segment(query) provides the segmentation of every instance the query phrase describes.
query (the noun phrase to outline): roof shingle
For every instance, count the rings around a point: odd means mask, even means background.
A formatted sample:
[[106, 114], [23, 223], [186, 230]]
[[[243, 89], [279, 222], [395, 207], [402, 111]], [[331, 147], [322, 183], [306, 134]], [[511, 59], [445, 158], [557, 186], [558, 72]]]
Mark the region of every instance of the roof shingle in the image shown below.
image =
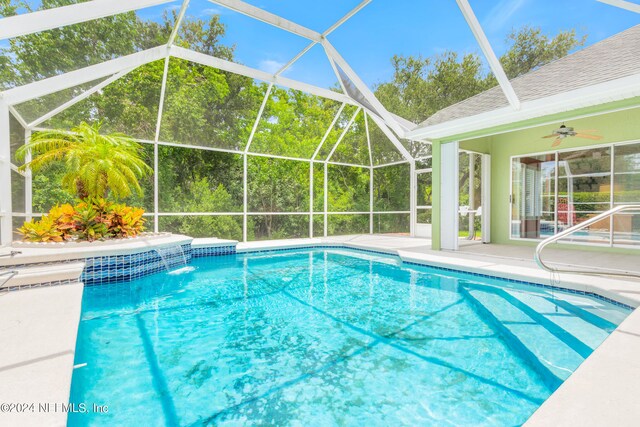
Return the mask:
[[[523, 75], [511, 80], [512, 85], [521, 102], [526, 102], [629, 76], [640, 73], [640, 24], [565, 57], [561, 58]], [[495, 110], [510, 105], [500, 87], [497, 86], [439, 111], [420, 124], [420, 126], [434, 125]]]

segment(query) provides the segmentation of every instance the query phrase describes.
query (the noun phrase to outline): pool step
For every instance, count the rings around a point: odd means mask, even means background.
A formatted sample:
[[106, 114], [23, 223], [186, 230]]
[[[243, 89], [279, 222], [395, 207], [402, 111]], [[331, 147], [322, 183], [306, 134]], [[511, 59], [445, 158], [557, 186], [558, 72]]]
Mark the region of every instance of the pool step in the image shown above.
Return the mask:
[[[533, 370], [539, 374], [550, 389], [555, 390], [579, 365], [592, 352], [599, 342], [600, 336], [603, 340], [608, 332], [599, 329], [599, 335], [588, 343], [578, 336], [589, 336], [597, 326], [591, 325], [584, 321], [575, 322], [576, 319], [560, 308], [556, 311], [556, 307], [543, 296], [488, 286], [465, 284], [459, 289], [468, 302], [488, 324], [503, 338], [504, 342], [530, 366]], [[589, 333], [585, 334], [583, 329], [587, 329]]]
[[78, 282], [84, 267], [84, 262], [66, 262], [64, 263], [40, 264], [31, 266], [27, 265], [23, 265], [16, 267], [8, 267], [0, 269], [0, 273], [4, 273], [15, 272], [15, 274], [5, 274], [0, 277], [0, 292], [10, 290], [14, 290], [42, 286], [48, 286], [58, 284]]

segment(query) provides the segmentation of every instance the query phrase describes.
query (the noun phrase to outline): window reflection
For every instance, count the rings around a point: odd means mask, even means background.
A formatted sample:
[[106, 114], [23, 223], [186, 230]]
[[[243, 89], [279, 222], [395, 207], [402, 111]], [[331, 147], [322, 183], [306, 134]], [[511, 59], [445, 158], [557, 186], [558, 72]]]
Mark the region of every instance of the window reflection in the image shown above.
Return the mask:
[[[538, 239], [547, 237], [581, 223], [620, 204], [640, 204], [640, 143], [610, 146], [517, 157], [512, 159], [512, 181], [511, 234], [512, 238]], [[633, 245], [640, 244], [640, 214], [631, 212], [604, 219], [574, 233], [563, 241], [570, 240], [584, 243]]]

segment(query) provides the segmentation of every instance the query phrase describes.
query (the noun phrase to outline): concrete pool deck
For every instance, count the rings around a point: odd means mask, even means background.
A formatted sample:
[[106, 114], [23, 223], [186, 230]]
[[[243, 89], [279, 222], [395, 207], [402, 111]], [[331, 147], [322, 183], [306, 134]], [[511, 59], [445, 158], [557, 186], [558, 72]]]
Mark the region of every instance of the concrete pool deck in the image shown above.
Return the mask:
[[[68, 403], [73, 367], [77, 330], [80, 317], [83, 285], [79, 283], [0, 293], [0, 335], [2, 344], [0, 348], [0, 404], [34, 405], [22, 408], [22, 413], [16, 408], [0, 411], [0, 426], [66, 426], [67, 413], [62, 410], [61, 405]], [[40, 407], [39, 404], [50, 404], [46, 407]]]
[[[38, 413], [37, 403], [63, 403], [68, 401], [83, 287], [79, 283], [51, 287], [25, 290], [0, 294], [0, 335], [3, 344], [0, 348], [0, 403], [36, 403], [36, 413], [0, 413], [0, 425], [66, 425], [66, 412]], [[637, 380], [640, 376], [640, 311], [634, 311], [617, 329], [539, 409], [526, 423], [533, 426], [580, 425], [636, 425], [640, 415], [640, 406], [636, 398]], [[459, 252], [431, 251], [431, 240], [392, 235], [354, 235], [324, 238], [252, 242], [237, 244], [237, 252], [323, 245], [332, 245], [372, 250], [398, 255], [404, 260], [467, 271], [546, 284], [550, 281], [549, 274], [539, 269], [531, 259], [532, 248], [495, 245], [472, 244], [463, 246]], [[640, 282], [578, 275], [561, 275], [561, 286], [595, 293], [635, 307], [640, 306]], [[553, 248], [548, 250], [546, 259], [560, 259], [592, 269], [597, 265], [624, 270], [640, 270], [637, 257]], [[192, 242], [197, 246], [199, 238]]]

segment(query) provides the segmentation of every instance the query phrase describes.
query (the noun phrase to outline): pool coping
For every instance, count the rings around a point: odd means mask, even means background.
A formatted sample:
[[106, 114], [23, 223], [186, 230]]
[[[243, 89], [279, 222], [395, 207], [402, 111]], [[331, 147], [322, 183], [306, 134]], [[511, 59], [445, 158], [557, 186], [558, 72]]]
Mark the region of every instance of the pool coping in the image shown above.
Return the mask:
[[64, 285], [6, 293], [0, 296], [2, 307], [0, 311], [0, 328], [4, 344], [0, 349], [0, 403], [22, 405], [22, 410], [16, 409], [0, 411], [0, 425], [39, 426], [45, 425], [58, 426], [66, 426], [67, 413], [60, 405], [67, 404], [69, 400], [74, 363], [76, 342], [81, 313], [81, 301], [84, 288], [80, 282]]
[[510, 266], [506, 261], [501, 263], [464, 259], [460, 259], [450, 256], [445, 252], [438, 252], [438, 255], [411, 252], [400, 249], [383, 248], [369, 244], [345, 241], [339, 242], [329, 239], [318, 238], [314, 239], [301, 239], [297, 242], [275, 241], [243, 243], [238, 243], [236, 253], [253, 253], [318, 248], [343, 248], [387, 255], [396, 255], [403, 263], [435, 268], [447, 271], [457, 271], [488, 278], [506, 280], [513, 283], [519, 283], [542, 288], [586, 295], [632, 310], [640, 306], [640, 295], [637, 291], [640, 283], [606, 278], [600, 278], [571, 274], [563, 274], [559, 276], [560, 284], [550, 284], [550, 275], [540, 269], [518, 267]]

